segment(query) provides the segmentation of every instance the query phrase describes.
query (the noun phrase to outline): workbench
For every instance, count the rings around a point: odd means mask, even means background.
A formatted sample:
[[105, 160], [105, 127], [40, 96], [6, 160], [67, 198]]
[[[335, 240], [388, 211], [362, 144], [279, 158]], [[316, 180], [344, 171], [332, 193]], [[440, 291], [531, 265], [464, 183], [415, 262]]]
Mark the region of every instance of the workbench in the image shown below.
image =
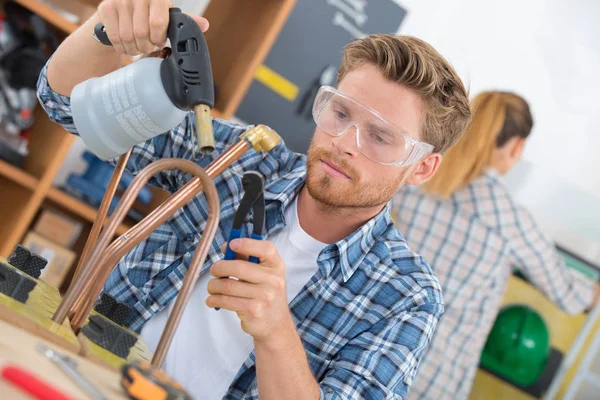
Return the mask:
[[[40, 342], [62, 354], [68, 355], [77, 362], [79, 371], [109, 399], [124, 400], [129, 398], [122, 389], [120, 382], [120, 374], [103, 367], [72, 353], [67, 353], [64, 349], [3, 321], [0, 321], [0, 363], [20, 366], [74, 399], [90, 399], [91, 397], [78, 386], [57, 366], [50, 360], [36, 350], [35, 346]], [[0, 377], [0, 393], [2, 399], [21, 400], [29, 400], [34, 398], [4, 379]]]

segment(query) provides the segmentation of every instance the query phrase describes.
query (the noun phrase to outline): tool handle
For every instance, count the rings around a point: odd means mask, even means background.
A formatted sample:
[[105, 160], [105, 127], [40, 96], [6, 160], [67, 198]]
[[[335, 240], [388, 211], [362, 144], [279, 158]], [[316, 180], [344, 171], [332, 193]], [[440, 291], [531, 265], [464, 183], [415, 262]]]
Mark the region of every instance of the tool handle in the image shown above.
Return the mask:
[[197, 105], [207, 105], [211, 110], [214, 106], [214, 86], [212, 68], [207, 42], [201, 29], [194, 19], [177, 8], [170, 8], [170, 20], [167, 35], [171, 43], [171, 55], [162, 62], [160, 72], [162, 82], [169, 97], [178, 108], [185, 110], [190, 110]]
[[[250, 256], [249, 258], [249, 262], [253, 263], [258, 264], [260, 263], [258, 257]], [[263, 240], [263, 236], [261, 235], [256, 234], [253, 232], [251, 236], [253, 238], [251, 239], [259, 240]]]
[[8, 365], [2, 368], [1, 376], [12, 383], [33, 396], [35, 398], [41, 400], [72, 400], [72, 398], [65, 395], [36, 376], [22, 368], [12, 365]]
[[97, 23], [94, 29], [95, 38], [96, 37], [97, 38], [99, 42], [107, 46], [112, 46], [112, 43], [108, 37], [107, 32], [106, 34], [105, 26], [101, 23]]
[[[235, 260], [236, 253], [230, 248], [229, 243], [233, 240], [241, 237], [241, 230], [239, 229], [232, 228], [229, 237], [224, 257], [224, 260]], [[249, 257], [249, 262], [259, 264], [259, 258], [252, 256]], [[258, 240], [263, 240], [263, 236], [252, 233], [252, 238]], [[220, 308], [216, 307], [215, 310], [220, 310]], [[224, 278], [227, 279], [229, 278]]]
[[[241, 237], [241, 229], [232, 229], [229, 238], [225, 253], [224, 260], [235, 260], [236, 253], [230, 248], [229, 243], [233, 240]], [[249, 262], [259, 264], [259, 258], [252, 256], [249, 257]], [[252, 233], [251, 238], [258, 240], [263, 240], [263, 236]]]
[[230, 248], [229, 243], [233, 240], [241, 237], [241, 230], [232, 228], [229, 237], [225, 253], [224, 260], [234, 260], [236, 255], [236, 253]]

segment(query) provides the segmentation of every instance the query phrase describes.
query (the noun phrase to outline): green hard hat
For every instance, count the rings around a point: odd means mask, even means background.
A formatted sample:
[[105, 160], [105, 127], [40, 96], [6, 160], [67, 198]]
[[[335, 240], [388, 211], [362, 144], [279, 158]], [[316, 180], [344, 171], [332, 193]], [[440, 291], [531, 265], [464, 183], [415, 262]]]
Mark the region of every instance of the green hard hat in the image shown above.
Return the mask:
[[481, 362], [483, 366], [521, 385], [526, 386], [533, 384], [538, 380], [544, 369], [550, 353], [550, 340], [548, 328], [540, 315], [533, 309], [525, 305], [510, 305], [501, 310], [489, 335], [482, 354]]

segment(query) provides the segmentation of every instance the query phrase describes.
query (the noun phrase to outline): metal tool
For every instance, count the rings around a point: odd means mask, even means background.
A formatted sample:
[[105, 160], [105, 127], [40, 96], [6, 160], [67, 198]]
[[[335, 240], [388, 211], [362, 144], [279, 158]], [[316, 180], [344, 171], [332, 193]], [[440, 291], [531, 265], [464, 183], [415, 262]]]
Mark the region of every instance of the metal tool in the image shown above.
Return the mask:
[[367, 34], [363, 32], [346, 19], [343, 13], [338, 11], [335, 15], [332, 21], [333, 25], [339, 26], [348, 32], [353, 38], [357, 39], [361, 39], [367, 36]]
[[[233, 240], [241, 237], [241, 229], [251, 208], [253, 212], [253, 230], [251, 236], [252, 239], [263, 240], [264, 236], [265, 214], [264, 189], [264, 179], [261, 174], [255, 171], [249, 171], [244, 174], [242, 181], [245, 193], [238, 208], [234, 217], [234, 221], [232, 227], [228, 240], [224, 260], [233, 260], [237, 254], [230, 248], [229, 243]], [[250, 255], [249, 262], [258, 264], [260, 260], [256, 257]]]
[[361, 12], [363, 12], [367, 6], [367, 1], [365, 0], [346, 0], [347, 2], [348, 3], [358, 11]]
[[356, 10], [341, 0], [327, 0], [327, 3], [337, 8], [353, 19], [357, 25], [362, 26], [364, 25], [368, 18], [367, 14]]
[[[214, 107], [214, 87], [211, 63], [206, 40], [200, 28], [193, 18], [184, 13], [178, 8], [170, 8], [167, 35], [172, 47], [169, 55], [165, 59], [154, 57], [144, 58], [99, 78], [92, 78], [75, 85], [71, 97], [73, 119], [80, 136], [90, 150], [103, 159], [111, 159], [126, 152], [135, 145], [171, 130], [184, 119], [190, 110], [194, 112], [200, 152], [207, 154], [214, 151], [214, 140], [210, 110]], [[104, 26], [100, 22], [94, 28], [94, 38], [104, 45], [112, 45]]]
[[312, 107], [315, 99], [321, 86], [326, 85], [330, 86], [334, 84], [336, 77], [337, 68], [333, 65], [327, 65], [321, 72], [318, 78], [313, 81], [300, 100], [296, 113], [300, 116], [307, 120], [312, 120]]
[[106, 397], [88, 380], [78, 371], [76, 361], [49, 348], [42, 343], [38, 343], [36, 346], [37, 351], [44, 355], [57, 365], [60, 368], [81, 388], [89, 394], [90, 396], [96, 400], [106, 400]]

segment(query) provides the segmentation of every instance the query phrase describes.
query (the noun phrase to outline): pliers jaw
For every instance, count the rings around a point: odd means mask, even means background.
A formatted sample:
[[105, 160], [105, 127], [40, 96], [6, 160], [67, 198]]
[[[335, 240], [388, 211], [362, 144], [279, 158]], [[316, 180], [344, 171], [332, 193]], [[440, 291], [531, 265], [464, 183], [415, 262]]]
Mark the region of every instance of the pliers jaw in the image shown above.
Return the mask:
[[[236, 212], [231, 232], [229, 237], [225, 255], [225, 260], [233, 260], [235, 257], [235, 252], [232, 251], [228, 243], [233, 239], [241, 237], [241, 229], [251, 208], [253, 212], [253, 222], [252, 239], [262, 240], [264, 236], [265, 214], [264, 187], [264, 179], [261, 174], [255, 171], [250, 171], [245, 173], [242, 179], [242, 184], [244, 188], [244, 195]], [[258, 263], [260, 261], [255, 257], [249, 257], [250, 262]]]

